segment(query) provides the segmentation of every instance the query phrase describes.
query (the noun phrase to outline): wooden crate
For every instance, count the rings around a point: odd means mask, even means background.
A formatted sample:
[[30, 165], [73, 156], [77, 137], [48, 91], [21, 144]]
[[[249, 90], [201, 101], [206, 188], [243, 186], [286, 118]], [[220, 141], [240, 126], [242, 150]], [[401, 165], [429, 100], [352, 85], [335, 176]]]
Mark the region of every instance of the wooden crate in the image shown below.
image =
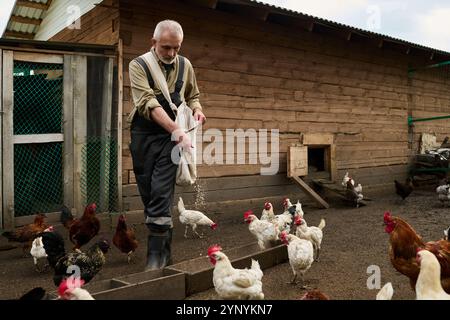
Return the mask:
[[293, 145], [288, 147], [287, 164], [287, 173], [288, 177], [308, 176], [308, 150], [307, 146], [297, 145]]

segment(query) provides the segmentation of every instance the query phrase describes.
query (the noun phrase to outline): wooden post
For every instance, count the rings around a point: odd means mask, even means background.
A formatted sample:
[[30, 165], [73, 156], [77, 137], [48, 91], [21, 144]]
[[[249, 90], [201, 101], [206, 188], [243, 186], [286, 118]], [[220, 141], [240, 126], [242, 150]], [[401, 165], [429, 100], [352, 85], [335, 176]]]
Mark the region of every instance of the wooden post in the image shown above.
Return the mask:
[[74, 207], [74, 157], [73, 134], [74, 130], [73, 123], [73, 90], [74, 82], [72, 64], [72, 59], [71, 55], [64, 55], [63, 91], [63, 131], [64, 135], [63, 154], [63, 163], [64, 195], [64, 203], [68, 208], [73, 209]]
[[118, 208], [121, 213], [123, 209], [123, 201], [122, 194], [123, 196], [122, 181], [122, 134], [123, 136], [122, 129], [123, 105], [123, 44], [122, 39], [119, 39], [118, 48], [118, 70], [117, 68], [118, 76], [118, 95], [117, 128], [117, 141], [118, 146], [117, 151], [118, 163], [117, 167], [118, 187]]
[[3, 227], [6, 229], [10, 229], [14, 228], [14, 157], [13, 134], [13, 107], [14, 103], [13, 84], [13, 68], [14, 64], [13, 59], [13, 51], [3, 51], [3, 65], [2, 72], [3, 86], [2, 90], [3, 108], [3, 130], [2, 134], [3, 138], [2, 152], [3, 166], [3, 170], [2, 174], [3, 180], [3, 190], [4, 194], [3, 201]]
[[[2, 146], [2, 131], [3, 113], [2, 84], [3, 75], [2, 72], [3, 68], [2, 59], [3, 56], [2, 49], [0, 49], [0, 146]], [[0, 228], [3, 228], [3, 193], [2, 186], [3, 184], [1, 180], [0, 183]], [[0, 150], [0, 174], [3, 178], [2, 154], [2, 150]]]
[[74, 55], [72, 58], [72, 71], [74, 79], [73, 86], [73, 127], [74, 177], [74, 206], [76, 209], [76, 213], [80, 216], [84, 211], [84, 207], [87, 201], [84, 196], [87, 192], [82, 192], [82, 188], [86, 188], [81, 183], [81, 178], [83, 166], [82, 149], [87, 144], [87, 57], [85, 56]]
[[[113, 58], [108, 58], [105, 62], [102, 93], [103, 93], [102, 106], [102, 123], [101, 136], [107, 144], [110, 141], [111, 135], [111, 123], [112, 101], [113, 70]], [[109, 208], [109, 194], [110, 162], [111, 154], [108, 159], [105, 150], [101, 150], [100, 177], [100, 208]]]

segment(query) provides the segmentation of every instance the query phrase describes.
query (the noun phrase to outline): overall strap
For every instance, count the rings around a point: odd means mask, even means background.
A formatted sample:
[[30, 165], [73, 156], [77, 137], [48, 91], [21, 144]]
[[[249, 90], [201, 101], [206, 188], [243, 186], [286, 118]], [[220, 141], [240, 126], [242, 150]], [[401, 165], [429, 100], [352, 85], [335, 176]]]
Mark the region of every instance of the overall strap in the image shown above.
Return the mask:
[[175, 92], [179, 94], [182, 88], [184, 83], [183, 79], [184, 75], [185, 63], [185, 58], [182, 56], [180, 55], [178, 56], [179, 60], [179, 70], [177, 80], [175, 86]]
[[142, 57], [137, 57], [135, 60], [143, 67], [145, 72], [147, 76], [148, 81], [151, 88], [154, 88], [154, 81], [151, 75], [151, 73], [147, 65]]

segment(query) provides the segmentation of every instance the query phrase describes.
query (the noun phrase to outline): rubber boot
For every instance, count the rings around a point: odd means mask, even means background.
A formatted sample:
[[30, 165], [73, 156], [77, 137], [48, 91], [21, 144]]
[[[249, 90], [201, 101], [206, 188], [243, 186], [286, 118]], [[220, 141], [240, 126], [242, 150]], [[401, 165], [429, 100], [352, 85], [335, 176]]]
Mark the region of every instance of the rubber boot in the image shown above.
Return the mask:
[[163, 268], [167, 266], [172, 264], [171, 250], [171, 246], [173, 229], [172, 227], [171, 229], [167, 230], [167, 237], [165, 237], [164, 242], [163, 250], [161, 254], [160, 263], [160, 268]]
[[147, 251], [147, 263], [146, 270], [155, 270], [163, 268], [170, 263], [171, 257], [171, 249], [172, 229], [161, 232], [149, 231]]

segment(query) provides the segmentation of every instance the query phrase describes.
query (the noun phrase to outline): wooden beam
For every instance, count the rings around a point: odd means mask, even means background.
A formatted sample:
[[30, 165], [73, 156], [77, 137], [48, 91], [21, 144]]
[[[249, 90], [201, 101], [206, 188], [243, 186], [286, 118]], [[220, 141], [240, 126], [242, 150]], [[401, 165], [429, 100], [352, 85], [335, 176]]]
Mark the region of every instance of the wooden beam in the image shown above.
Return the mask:
[[187, 3], [200, 6], [212, 9], [216, 9], [218, 2], [218, 0], [188, 0]]
[[21, 144], [40, 143], [45, 143], [60, 142], [64, 141], [64, 137], [63, 134], [41, 134], [37, 135], [17, 135], [13, 136], [13, 143], [16, 144]]
[[3, 173], [2, 171], [3, 183], [3, 227], [6, 229], [10, 229], [14, 228], [14, 148], [12, 138], [13, 140], [13, 107], [14, 103], [13, 92], [13, 51], [3, 51], [3, 68], [2, 72], [3, 90], [2, 98], [3, 100], [3, 129], [2, 136], [3, 142], [2, 151]]
[[63, 62], [63, 57], [62, 55], [52, 54], [46, 54], [26, 52], [22, 52], [16, 51], [18, 52], [14, 52], [14, 60], [17, 61], [33, 62], [38, 63], [60, 64], [64, 63]]
[[299, 177], [293, 176], [294, 177], [290, 177], [305, 191], [305, 193], [309, 196], [316, 202], [323, 207], [327, 209], [329, 208], [329, 204], [324, 200], [312, 189]]
[[[111, 58], [105, 60], [105, 65], [103, 77], [103, 85], [102, 92], [103, 96], [102, 101], [102, 112], [101, 110], [102, 122], [101, 134], [105, 141], [105, 146], [109, 146], [111, 136], [111, 127], [112, 105], [113, 68], [113, 59]], [[111, 159], [111, 154], [106, 152], [106, 150], [101, 150], [100, 185], [100, 208], [109, 208], [109, 199], [110, 187], [109, 182], [111, 174], [110, 165]], [[114, 171], [113, 175], [117, 174]], [[106, 157], [109, 156], [109, 159]]]
[[72, 67], [72, 55], [64, 55], [63, 92], [63, 128], [64, 132], [63, 159], [63, 176], [64, 182], [63, 186], [64, 194], [64, 204], [72, 210], [74, 207], [74, 163], [73, 126], [74, 121], [73, 118], [74, 111], [73, 110], [73, 91], [74, 83], [73, 76], [74, 70]]
[[[2, 54], [2, 49], [0, 49], [0, 133], [4, 131], [2, 131], [3, 113], [3, 109], [2, 88], [2, 81], [3, 77], [2, 70], [3, 66], [2, 62], [3, 52]], [[3, 225], [3, 195], [2, 184], [3, 186], [2, 180], [4, 179], [0, 179], [0, 228], [4, 228]], [[0, 176], [3, 177], [2, 164], [2, 150], [0, 150]], [[0, 134], [0, 146], [2, 146], [2, 134]]]
[[78, 217], [82, 215], [87, 200], [83, 197], [87, 192], [82, 192], [82, 188], [87, 187], [82, 185], [81, 176], [82, 178], [83, 162], [82, 152], [83, 146], [86, 146], [87, 140], [87, 60], [86, 56], [81, 56], [77, 55], [72, 57], [73, 83], [73, 130], [73, 137], [74, 141], [73, 145], [74, 163], [74, 205]]
[[11, 21], [16, 22], [27, 24], [35, 25], [39, 26], [41, 24], [42, 20], [43, 19], [37, 19], [25, 17], [19, 16], [11, 16]]
[[117, 168], [118, 182], [118, 207], [119, 212], [123, 212], [123, 199], [122, 168], [122, 149], [123, 151], [122, 143], [122, 139], [123, 131], [122, 133], [123, 102], [123, 46], [122, 39], [119, 38], [118, 49], [118, 64], [117, 68], [118, 76], [117, 74], [118, 84], [118, 96], [117, 125], [117, 140], [118, 146], [117, 150], [118, 162]]
[[12, 31], [7, 31], [4, 33], [4, 37], [7, 38], [11, 37], [25, 39], [30, 39], [30, 40], [34, 39], [35, 34], [33, 33], [16, 32]]
[[18, 0], [16, 3], [16, 7], [19, 6], [36, 9], [44, 10], [48, 10], [51, 4], [51, 0], [50, 0], [46, 3], [40, 3], [32, 1], [22, 0]]

